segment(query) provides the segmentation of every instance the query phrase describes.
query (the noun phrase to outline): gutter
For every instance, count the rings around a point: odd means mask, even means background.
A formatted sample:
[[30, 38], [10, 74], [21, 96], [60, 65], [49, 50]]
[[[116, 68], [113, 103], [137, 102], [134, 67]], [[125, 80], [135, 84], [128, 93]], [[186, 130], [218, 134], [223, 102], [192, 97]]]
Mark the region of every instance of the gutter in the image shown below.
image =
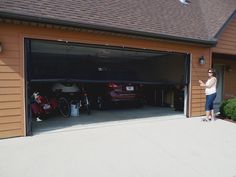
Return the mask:
[[55, 25], [61, 25], [66, 26], [73, 27], [96, 30], [108, 32], [111, 32], [124, 34], [131, 35], [135, 35], [143, 37], [153, 38], [167, 40], [191, 43], [204, 45], [211, 46], [215, 46], [218, 40], [214, 39], [204, 40], [199, 39], [195, 39], [180, 37], [168, 35], [152, 33], [125, 29], [115, 27], [111, 27], [98, 25], [90, 24], [75, 22], [68, 21], [55, 19], [41, 17], [31, 16], [6, 12], [0, 12], [0, 17], [15, 20], [20, 20], [24, 21], [33, 22], [43, 23]]

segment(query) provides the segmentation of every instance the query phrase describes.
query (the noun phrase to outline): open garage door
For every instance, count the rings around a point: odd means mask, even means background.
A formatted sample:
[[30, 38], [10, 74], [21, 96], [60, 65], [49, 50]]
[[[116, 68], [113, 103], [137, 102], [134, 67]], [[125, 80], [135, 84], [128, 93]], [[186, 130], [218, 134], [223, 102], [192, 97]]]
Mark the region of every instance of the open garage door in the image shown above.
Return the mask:
[[170, 99], [169, 104], [172, 104], [174, 95], [170, 97], [170, 91], [174, 93], [177, 89], [181, 90], [179, 95], [181, 95], [182, 103], [178, 104], [183, 111], [183, 108], [184, 93], [186, 97], [186, 92], [189, 81], [189, 55], [180, 53], [156, 51], [140, 49], [126, 48], [82, 44], [66, 42], [60, 42], [40, 40], [26, 39], [25, 42], [27, 71], [26, 72], [28, 88], [27, 95], [31, 95], [37, 88], [41, 87], [40, 90], [51, 87], [56, 82], [65, 82], [82, 83], [93, 89], [90, 89], [91, 92], [96, 92], [96, 87], [100, 82], [101, 84], [108, 83], [129, 83], [143, 85], [145, 86], [143, 93], [148, 101], [147, 102], [161, 106], [165, 105], [166, 100]]
[[28, 40], [29, 45], [27, 53], [29, 54], [28, 67], [28, 80], [33, 81], [44, 81], [67, 80], [65, 79], [76, 80], [86, 82], [100, 82], [115, 81], [124, 82], [128, 81], [144, 83], [167, 84], [188, 84], [188, 71], [188, 58], [185, 54], [162, 52], [147, 50], [107, 47], [102, 46], [86, 45], [71, 43], [34, 40]]

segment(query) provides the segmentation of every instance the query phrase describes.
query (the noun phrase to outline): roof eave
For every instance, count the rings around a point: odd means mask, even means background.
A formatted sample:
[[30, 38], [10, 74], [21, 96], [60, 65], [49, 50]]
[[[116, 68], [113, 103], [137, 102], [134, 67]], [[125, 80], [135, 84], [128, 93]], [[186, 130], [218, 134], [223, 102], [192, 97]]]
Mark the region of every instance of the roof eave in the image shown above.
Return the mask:
[[44, 23], [56, 25], [60, 25], [74, 27], [97, 30], [102, 31], [118, 33], [126, 34], [131, 35], [135, 35], [145, 37], [160, 39], [174, 41], [191, 43], [196, 44], [198, 44], [210, 46], [215, 46], [218, 40], [214, 39], [204, 40], [201, 39], [187, 38], [176, 36], [166, 35], [147, 32], [138, 31], [113, 27], [103, 26], [99, 25], [82, 23], [76, 22], [67, 21], [55, 19], [38, 17], [20, 14], [11, 13], [7, 12], [0, 12], [0, 17], [10, 19], [26, 21], [33, 22]]

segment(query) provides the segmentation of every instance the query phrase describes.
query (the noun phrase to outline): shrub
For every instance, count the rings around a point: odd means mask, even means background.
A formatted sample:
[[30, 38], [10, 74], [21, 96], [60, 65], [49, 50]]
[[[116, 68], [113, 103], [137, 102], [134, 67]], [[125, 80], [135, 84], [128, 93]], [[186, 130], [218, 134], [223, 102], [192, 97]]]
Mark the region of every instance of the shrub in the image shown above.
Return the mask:
[[229, 100], [225, 100], [221, 103], [220, 108], [220, 115], [224, 117], [226, 117], [225, 108], [225, 106], [231, 101]]
[[225, 104], [223, 108], [223, 113], [226, 117], [231, 118], [232, 118], [234, 110], [236, 110], [236, 99], [230, 99], [229, 98], [228, 103]]
[[236, 109], [234, 109], [233, 113], [231, 119], [232, 117], [232, 120], [236, 121]]

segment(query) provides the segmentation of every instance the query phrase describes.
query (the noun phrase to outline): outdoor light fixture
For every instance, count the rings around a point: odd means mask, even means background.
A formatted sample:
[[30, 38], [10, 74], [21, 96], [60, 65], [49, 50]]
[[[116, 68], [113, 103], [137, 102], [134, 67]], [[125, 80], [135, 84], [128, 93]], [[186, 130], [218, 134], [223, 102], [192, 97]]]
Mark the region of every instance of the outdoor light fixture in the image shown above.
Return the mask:
[[199, 59], [199, 63], [200, 65], [204, 65], [206, 62], [204, 56], [201, 56]]
[[0, 41], [0, 54], [2, 52], [3, 48], [2, 47], [2, 43]]

